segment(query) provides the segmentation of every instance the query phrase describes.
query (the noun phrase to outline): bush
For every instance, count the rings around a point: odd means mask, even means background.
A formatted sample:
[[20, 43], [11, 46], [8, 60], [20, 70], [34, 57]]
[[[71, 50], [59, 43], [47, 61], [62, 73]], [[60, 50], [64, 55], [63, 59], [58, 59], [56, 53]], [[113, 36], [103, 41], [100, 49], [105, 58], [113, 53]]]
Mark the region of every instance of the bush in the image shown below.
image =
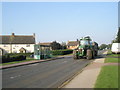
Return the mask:
[[5, 55], [11, 55], [9, 56], [15, 57], [21, 55], [28, 57], [31, 57], [29, 56], [35, 54], [33, 53], [8, 53]]
[[10, 58], [10, 55], [3, 55], [5, 56], [1, 56], [0, 59], [2, 60], [2, 64], [3, 63], [11, 62], [18, 61], [26, 60], [26, 56], [22, 55], [11, 56]]
[[52, 51], [52, 55], [65, 55], [70, 54], [74, 51], [73, 50], [67, 49], [63, 50], [54, 50]]

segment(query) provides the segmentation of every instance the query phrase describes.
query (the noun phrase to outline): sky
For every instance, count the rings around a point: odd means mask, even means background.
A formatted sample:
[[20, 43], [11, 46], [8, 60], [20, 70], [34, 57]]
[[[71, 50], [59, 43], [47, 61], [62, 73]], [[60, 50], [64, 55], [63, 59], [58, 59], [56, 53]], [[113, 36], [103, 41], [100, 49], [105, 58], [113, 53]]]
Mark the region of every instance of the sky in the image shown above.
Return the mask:
[[118, 7], [118, 27], [120, 27], [120, 2], [119, 0]]
[[115, 37], [117, 32], [118, 26], [118, 3], [116, 2], [3, 2], [2, 5], [2, 35], [10, 35], [14, 32], [17, 35], [32, 35], [34, 32], [36, 35], [36, 41], [39, 42], [48, 42], [55, 41], [62, 42], [73, 41], [80, 38], [85, 36], [89, 36], [91, 37], [93, 41], [95, 41], [99, 44], [104, 44], [102, 43], [109, 44]]

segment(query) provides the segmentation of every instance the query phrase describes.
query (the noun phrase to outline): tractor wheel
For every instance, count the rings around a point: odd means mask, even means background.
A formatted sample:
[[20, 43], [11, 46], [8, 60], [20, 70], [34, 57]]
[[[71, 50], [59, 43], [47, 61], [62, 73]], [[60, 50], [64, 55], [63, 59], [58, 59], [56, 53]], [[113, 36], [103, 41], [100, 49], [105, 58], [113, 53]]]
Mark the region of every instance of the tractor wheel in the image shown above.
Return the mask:
[[76, 55], [73, 56], [74, 59], [78, 59], [78, 56]]
[[95, 51], [95, 56], [99, 55], [98, 54], [98, 51]]
[[77, 53], [75, 49], [73, 52], [73, 57], [74, 59], [78, 59], [78, 55], [75, 53]]
[[96, 58], [95, 57], [95, 51], [93, 49], [92, 54], [92, 59]]
[[92, 59], [92, 52], [89, 48], [87, 51], [87, 58], [88, 60]]

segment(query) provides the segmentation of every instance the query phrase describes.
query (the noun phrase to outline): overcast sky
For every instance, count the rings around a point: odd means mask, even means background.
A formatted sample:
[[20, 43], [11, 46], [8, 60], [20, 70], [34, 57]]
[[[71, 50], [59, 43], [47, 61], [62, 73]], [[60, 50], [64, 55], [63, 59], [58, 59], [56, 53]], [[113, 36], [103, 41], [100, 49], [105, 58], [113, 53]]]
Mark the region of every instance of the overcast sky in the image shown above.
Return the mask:
[[66, 42], [69, 40], [75, 40], [85, 36], [89, 35], [92, 39], [100, 44], [104, 43], [108, 44], [112, 42], [110, 41], [114, 39], [117, 32], [118, 24], [118, 3], [116, 2], [15, 2], [5, 2], [3, 3], [2, 4], [2, 21], [3, 27], [2, 34], [5, 35], [9, 35], [13, 32], [17, 35], [30, 35], [34, 33], [36, 34], [36, 38], [37, 42], [48, 42], [56, 40], [56, 41], [61, 42]]

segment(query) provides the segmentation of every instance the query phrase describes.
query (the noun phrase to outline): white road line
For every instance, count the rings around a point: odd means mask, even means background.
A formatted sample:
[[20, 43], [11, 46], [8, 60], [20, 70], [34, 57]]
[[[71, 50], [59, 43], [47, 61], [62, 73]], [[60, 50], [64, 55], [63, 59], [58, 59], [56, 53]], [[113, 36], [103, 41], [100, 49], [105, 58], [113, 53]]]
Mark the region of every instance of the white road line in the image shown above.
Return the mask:
[[18, 76], [13, 76], [9, 78], [12, 79], [22, 76], [20, 75], [16, 75]]
[[12, 79], [15, 77], [10, 77]]

